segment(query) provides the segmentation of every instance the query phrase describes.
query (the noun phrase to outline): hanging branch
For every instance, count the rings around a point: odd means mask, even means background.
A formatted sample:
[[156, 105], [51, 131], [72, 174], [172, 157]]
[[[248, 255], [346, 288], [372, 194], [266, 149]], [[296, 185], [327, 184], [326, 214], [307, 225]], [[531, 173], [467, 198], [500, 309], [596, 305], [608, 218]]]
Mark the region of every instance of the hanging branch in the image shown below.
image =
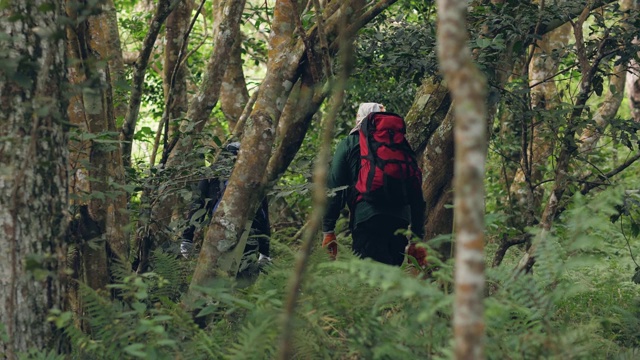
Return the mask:
[[[614, 176], [618, 174], [630, 166], [637, 161], [640, 157], [640, 151], [628, 159], [622, 164], [608, 172], [597, 176], [601, 181], [601, 182], [590, 181], [586, 179], [582, 179], [578, 182], [584, 183], [584, 184], [580, 192], [582, 195], [586, 195], [590, 191], [595, 188], [606, 184], [605, 182]], [[571, 192], [569, 192], [569, 197], [574, 194]]]
[[363, 26], [367, 24], [373, 19], [389, 7], [397, 2], [397, 0], [381, 0], [367, 11], [356, 19], [350, 23], [346, 33], [350, 36], [354, 36]]
[[148, 31], [143, 41], [143, 46], [139, 56], [134, 65], [133, 78], [128, 109], [125, 118], [121, 131], [122, 151], [123, 163], [125, 167], [130, 166], [131, 160], [131, 156], [132, 142], [141, 103], [142, 91], [150, 56], [159, 33], [165, 21], [181, 0], [163, 0], [158, 5]]

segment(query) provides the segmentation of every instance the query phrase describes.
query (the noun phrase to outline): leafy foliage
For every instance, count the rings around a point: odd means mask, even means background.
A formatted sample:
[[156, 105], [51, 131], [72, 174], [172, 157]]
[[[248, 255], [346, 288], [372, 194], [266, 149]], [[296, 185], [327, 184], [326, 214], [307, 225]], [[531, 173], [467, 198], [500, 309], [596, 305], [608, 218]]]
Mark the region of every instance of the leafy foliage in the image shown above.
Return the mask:
[[[623, 189], [638, 189], [637, 170], [631, 168], [619, 181], [619, 185], [600, 193], [580, 195], [578, 179], [588, 171], [602, 175], [638, 148], [637, 125], [628, 121], [626, 114], [612, 121], [604, 146], [574, 160], [575, 176], [569, 190], [576, 195], [561, 204], [565, 209], [551, 233], [534, 233], [534, 241], [540, 241], [533, 275], [514, 276], [512, 269], [524, 249], [514, 246], [500, 266], [488, 270], [489, 291], [485, 304], [487, 334], [486, 353], [489, 358], [636, 358], [640, 350], [640, 290], [630, 280], [635, 270], [628, 250], [635, 254], [640, 227], [636, 199]], [[312, 164], [317, 152], [322, 125], [317, 117], [292, 165], [269, 195], [296, 218], [274, 231], [274, 263], [251, 286], [241, 288], [237, 283], [221, 281], [203, 290], [196, 314], [185, 309], [183, 295], [187, 290], [194, 263], [176, 257], [175, 240], [160, 244], [151, 258], [150, 273], [133, 274], [128, 263], [114, 269], [115, 283], [107, 290], [93, 290], [80, 283], [84, 312], [78, 319], [68, 312], [52, 311], [49, 321], [63, 331], [70, 348], [69, 357], [81, 359], [212, 359], [269, 359], [277, 354], [280, 329], [280, 318], [299, 240], [296, 235], [313, 205], [309, 194]], [[340, 261], [328, 262], [320, 249], [312, 257], [296, 316], [294, 341], [296, 358], [387, 359], [426, 358], [442, 359], [452, 357], [451, 340], [453, 264], [431, 256], [429, 270], [415, 276], [408, 267], [397, 268], [355, 258], [347, 249], [348, 239], [340, 237]], [[416, 88], [425, 76], [436, 76], [434, 8], [432, 2], [402, 0], [358, 34], [356, 65], [337, 131], [342, 136], [352, 127], [358, 101], [383, 102], [389, 110], [405, 115], [412, 102]], [[495, 122], [487, 168], [487, 257], [492, 255], [498, 239], [536, 231], [512, 224], [521, 213], [510, 202], [508, 177], [520, 166], [521, 138], [535, 122], [547, 125], [546, 139], [562, 140], [581, 74], [576, 68], [575, 48], [569, 45], [565, 57], [558, 48], [551, 56], [562, 60], [556, 80], [560, 86], [559, 101], [553, 109], [535, 109], [530, 106], [530, 83], [516, 74], [500, 92], [498, 118]], [[193, 197], [191, 186], [196, 180], [214, 175], [208, 165], [222, 141], [211, 128], [197, 135], [188, 126], [181, 129], [182, 140], [197, 144], [194, 151], [168, 170], [140, 159], [130, 171], [126, 191], [136, 194], [145, 189], [152, 197], [144, 201], [134, 195], [130, 205], [134, 220], [151, 221], [149, 203], [176, 194], [187, 204]], [[512, 42], [538, 23], [537, 8], [523, 4], [473, 6], [469, 19], [476, 29], [499, 32], [493, 37], [476, 32], [470, 42], [483, 70], [504, 51], [523, 52], [525, 41]], [[585, 113], [573, 125], [578, 131], [594, 123], [591, 107], [595, 107], [606, 88], [605, 76], [616, 62], [637, 57], [637, 45], [631, 41], [638, 31], [625, 31], [618, 22], [607, 21], [615, 11], [608, 8], [589, 21], [585, 52], [592, 60], [603, 33], [609, 32], [613, 41], [604, 44], [612, 50], [616, 44], [625, 50], [600, 65]], [[248, 65], [259, 66], [266, 61], [268, 26], [274, 12], [267, 5], [250, 2], [243, 17], [243, 28], [252, 34], [243, 41], [243, 56]], [[161, 74], [156, 70], [147, 73], [140, 128], [134, 137], [142, 152], [153, 143], [156, 123], [164, 108]], [[135, 50], [144, 36], [149, 13], [135, 9], [135, 1], [118, 2], [124, 48]], [[195, 83], [201, 79], [211, 47], [206, 45], [191, 52], [186, 64]], [[154, 224], [172, 240], [188, 222], [181, 219]], [[208, 43], [207, 24], [199, 18], [192, 34], [192, 44]], [[22, 356], [31, 359], [60, 359], [53, 351], [34, 352]], [[541, 170], [545, 179], [553, 178], [553, 161]], [[225, 135], [228, 131], [217, 107], [213, 113]], [[100, 143], [102, 134], [73, 134]], [[303, 14], [303, 26], [310, 26], [314, 19], [309, 12]], [[541, 189], [549, 187], [549, 179], [532, 185]], [[95, 191], [86, 197], [109, 196]], [[555, 159], [560, 149], [554, 148], [550, 158]], [[0, 323], [0, 340], [4, 340], [4, 329]], [[163, 67], [156, 55], [155, 69]], [[542, 13], [550, 18], [559, 14]]]
[[[540, 245], [536, 254], [538, 260], [533, 275], [514, 276], [509, 265], [513, 258], [488, 272], [488, 283], [496, 285], [485, 301], [487, 331], [486, 352], [489, 359], [520, 358], [629, 358], [639, 346], [640, 289], [629, 281], [632, 270], [617, 226], [608, 220], [620, 203], [620, 189], [615, 189], [592, 199], [576, 197], [557, 232], [535, 235], [548, 237]], [[154, 254], [151, 273], [136, 276], [123, 269], [120, 282], [112, 287], [120, 292], [120, 298], [116, 300], [82, 286], [90, 333], [82, 332], [65, 312], [51, 317], [52, 321], [64, 330], [77, 357], [92, 359], [112, 358], [269, 359], [276, 355], [279, 338], [281, 313], [294, 255], [276, 238], [277, 261], [252, 285], [242, 289], [223, 281], [204, 289], [199, 315], [208, 315], [205, 329], [195, 325], [193, 315], [183, 310], [180, 294], [185, 288], [189, 263], [158, 250]], [[295, 358], [369, 358], [374, 359], [447, 358], [451, 356], [451, 330], [453, 294], [449, 293], [452, 277], [452, 264], [438, 264], [436, 259], [429, 260], [440, 268], [427, 279], [410, 275], [407, 268], [392, 267], [367, 260], [359, 260], [345, 248], [346, 238], [339, 238], [341, 248], [339, 261], [329, 262], [321, 249], [312, 255], [307, 279], [301, 293], [296, 319]]]

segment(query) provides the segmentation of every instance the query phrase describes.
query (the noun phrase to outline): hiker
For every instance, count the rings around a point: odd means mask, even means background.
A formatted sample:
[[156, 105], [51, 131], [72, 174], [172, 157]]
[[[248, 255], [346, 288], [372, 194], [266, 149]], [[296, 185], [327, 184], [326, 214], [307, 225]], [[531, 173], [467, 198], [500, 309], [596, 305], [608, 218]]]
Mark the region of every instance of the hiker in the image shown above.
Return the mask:
[[[181, 253], [185, 258], [189, 258], [193, 250], [193, 240], [196, 227], [193, 222], [201, 224], [208, 223], [219, 204], [226, 187], [231, 171], [240, 147], [240, 142], [234, 142], [227, 145], [221, 153], [218, 161], [210, 167], [217, 173], [213, 178], [200, 180], [198, 184], [198, 195], [193, 203], [188, 216], [190, 224], [182, 233], [182, 240], [180, 248]], [[271, 262], [270, 254], [270, 238], [271, 234], [268, 210], [268, 203], [265, 197], [261, 203], [252, 222], [249, 236], [244, 251], [244, 255], [239, 273], [243, 271], [249, 264], [255, 262], [251, 258], [257, 258], [257, 264], [261, 267]], [[205, 209], [204, 214], [200, 209]], [[196, 214], [197, 218], [192, 219]]]
[[[421, 173], [415, 160], [415, 155], [404, 137], [405, 125], [401, 117], [395, 114], [385, 112], [385, 107], [377, 103], [361, 103], [357, 112], [356, 123], [349, 135], [338, 144], [332, 161], [327, 183], [329, 189], [348, 186], [330, 198], [323, 222], [323, 245], [334, 260], [337, 254], [337, 245], [335, 231], [335, 226], [341, 210], [348, 204], [350, 212], [349, 224], [353, 242], [352, 248], [354, 253], [362, 258], [369, 258], [386, 264], [398, 266], [403, 263], [405, 250], [411, 250], [414, 254], [415, 244], [408, 245], [408, 240], [405, 234], [395, 234], [397, 230], [410, 229], [420, 240], [424, 235], [423, 224], [425, 208], [421, 187]], [[394, 167], [400, 170], [402, 180], [393, 180], [387, 173]], [[386, 131], [381, 142], [374, 140], [375, 131]], [[388, 146], [381, 144], [391, 137], [400, 144]], [[389, 160], [380, 162], [381, 156], [385, 158], [392, 156], [402, 160]], [[387, 125], [394, 126], [396, 130], [385, 130]], [[373, 185], [381, 179], [384, 185]], [[379, 166], [384, 163], [384, 172]], [[365, 140], [365, 148], [360, 144]], [[377, 162], [378, 166], [370, 165]], [[426, 259], [417, 259], [422, 262]]]

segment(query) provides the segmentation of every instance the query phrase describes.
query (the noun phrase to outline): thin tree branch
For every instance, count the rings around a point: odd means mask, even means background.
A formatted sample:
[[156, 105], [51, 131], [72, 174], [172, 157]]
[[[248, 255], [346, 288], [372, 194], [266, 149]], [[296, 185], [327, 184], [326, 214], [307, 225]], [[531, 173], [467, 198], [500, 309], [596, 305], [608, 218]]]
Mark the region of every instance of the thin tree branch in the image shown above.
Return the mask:
[[531, 233], [526, 233], [518, 236], [514, 238], [507, 239], [505, 234], [498, 248], [495, 253], [494, 258], [492, 263], [492, 267], [498, 267], [502, 262], [505, 255], [510, 247], [518, 245], [523, 244], [531, 240], [533, 236]]
[[[603, 181], [607, 181], [618, 174], [626, 169], [634, 163], [640, 158], [640, 151], [631, 157], [627, 159], [624, 163], [604, 174], [596, 176]], [[598, 183], [584, 179], [579, 181], [586, 183], [580, 191], [581, 195], [586, 195], [590, 191], [596, 187], [604, 185], [603, 183]]]
[[[310, 39], [306, 34], [301, 19], [301, 15], [298, 8], [296, 1], [293, 1], [292, 4], [293, 10], [296, 14], [295, 19], [296, 25], [298, 32], [299, 36], [301, 37], [305, 47], [306, 56], [310, 66], [311, 75], [314, 83], [316, 83], [319, 81], [320, 77], [317, 65], [313, 51], [313, 44]], [[320, 21], [317, 26], [320, 27]]]
[[332, 73], [331, 59], [329, 53], [329, 49], [325, 31], [324, 28], [324, 19], [322, 15], [322, 11], [321, 6], [318, 0], [312, 0], [313, 4], [315, 8], [315, 14], [316, 22], [318, 30], [318, 35], [321, 48], [321, 53], [324, 69], [324, 77], [330, 77]]
[[[162, 117], [158, 125], [158, 129], [154, 140], [154, 144], [150, 159], [150, 165], [154, 166], [157, 152], [159, 145], [161, 135], [164, 129], [165, 138], [164, 145], [166, 148], [167, 142], [168, 126], [170, 111], [174, 101], [175, 93], [175, 83], [179, 69], [183, 64], [183, 57], [185, 52], [189, 37], [194, 27], [195, 23], [201, 12], [206, 0], [202, 0], [188, 28], [183, 37], [180, 50], [171, 76], [169, 88]], [[167, 128], [164, 127], [166, 123]]]
[[259, 93], [258, 89], [254, 90], [254, 91], [246, 104], [242, 114], [238, 120], [234, 129], [233, 128], [232, 136], [239, 139], [242, 135], [244, 126], [247, 119], [250, 115], [258, 97], [258, 93]]
[[121, 130], [122, 150], [123, 163], [126, 167], [130, 166], [131, 156], [132, 142], [141, 103], [142, 89], [150, 56], [159, 33], [165, 21], [181, 0], [163, 0], [158, 5], [146, 36], [143, 42], [143, 46], [138, 59], [134, 65], [133, 78], [129, 104], [123, 125]]

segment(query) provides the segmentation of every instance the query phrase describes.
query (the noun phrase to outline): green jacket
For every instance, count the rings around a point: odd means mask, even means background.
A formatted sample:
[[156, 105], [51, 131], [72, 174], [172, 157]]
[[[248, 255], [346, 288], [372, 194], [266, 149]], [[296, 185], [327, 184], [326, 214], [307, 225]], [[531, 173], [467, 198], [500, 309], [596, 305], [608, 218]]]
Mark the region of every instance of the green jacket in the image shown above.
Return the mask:
[[[334, 231], [337, 220], [340, 216], [340, 212], [353, 196], [351, 193], [356, 182], [359, 168], [360, 157], [359, 134], [355, 133], [348, 136], [338, 144], [331, 165], [331, 169], [327, 179], [327, 189], [333, 189], [343, 187], [348, 187], [335, 192], [335, 196], [330, 197], [323, 221], [323, 232], [330, 232]], [[353, 231], [361, 223], [376, 215], [384, 215], [390, 217], [400, 218], [406, 220], [407, 224], [412, 224], [411, 229], [418, 237], [422, 238], [424, 234], [423, 226], [424, 222], [425, 204], [421, 191], [411, 197], [413, 201], [410, 205], [397, 207], [377, 206], [366, 201], [359, 201], [351, 211], [350, 226]]]

